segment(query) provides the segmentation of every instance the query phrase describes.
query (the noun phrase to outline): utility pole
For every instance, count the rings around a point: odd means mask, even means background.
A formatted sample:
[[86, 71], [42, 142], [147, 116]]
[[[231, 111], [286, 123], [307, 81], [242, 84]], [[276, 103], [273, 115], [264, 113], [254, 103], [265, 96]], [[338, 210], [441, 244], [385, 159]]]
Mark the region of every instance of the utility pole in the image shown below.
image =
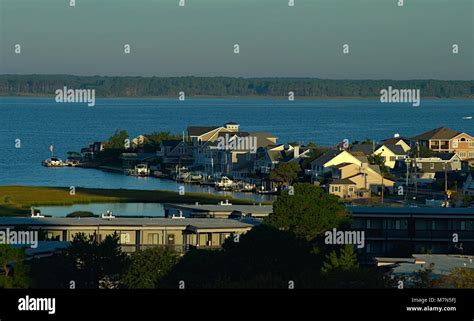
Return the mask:
[[445, 203], [447, 207], [448, 201], [448, 185], [447, 172], [447, 168], [446, 163], [443, 163], [444, 172], [445, 180], [444, 184], [445, 198]]
[[417, 164], [417, 159], [419, 156], [419, 142], [417, 142], [416, 145], [416, 151], [414, 163], [414, 176], [415, 198], [417, 198]]
[[405, 159], [406, 167], [406, 183], [405, 200], [405, 204], [407, 201], [408, 195], [409, 179], [409, 165], [411, 162], [407, 159], [406, 161]]
[[382, 186], [381, 199], [381, 203], [383, 206], [384, 202], [384, 177], [382, 172]]

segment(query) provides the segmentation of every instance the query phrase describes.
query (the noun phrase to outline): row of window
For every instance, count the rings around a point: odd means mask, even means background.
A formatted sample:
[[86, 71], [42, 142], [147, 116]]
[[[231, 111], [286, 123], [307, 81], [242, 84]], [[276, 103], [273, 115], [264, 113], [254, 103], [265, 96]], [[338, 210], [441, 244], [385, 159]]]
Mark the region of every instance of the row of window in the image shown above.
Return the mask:
[[[474, 231], [474, 220], [447, 220], [417, 219], [415, 222], [415, 230], [447, 230]], [[353, 227], [359, 229], [381, 229], [404, 230], [408, 229], [408, 219], [360, 219], [356, 218], [353, 223]]]

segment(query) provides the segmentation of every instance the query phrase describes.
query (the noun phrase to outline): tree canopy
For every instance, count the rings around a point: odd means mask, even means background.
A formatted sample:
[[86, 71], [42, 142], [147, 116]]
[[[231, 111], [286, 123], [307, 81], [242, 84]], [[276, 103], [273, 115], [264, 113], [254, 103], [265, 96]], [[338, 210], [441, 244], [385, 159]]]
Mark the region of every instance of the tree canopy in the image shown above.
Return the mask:
[[265, 219], [265, 223], [280, 229], [292, 232], [297, 236], [309, 240], [313, 240], [327, 230], [336, 227], [343, 227], [350, 224], [350, 218], [345, 206], [340, 203], [338, 197], [324, 192], [320, 187], [307, 183], [295, 184], [292, 196], [287, 190], [281, 194], [273, 204], [273, 213]]
[[0, 95], [53, 95], [57, 89], [65, 86], [78, 89], [96, 89], [96, 97], [153, 97], [158, 96], [177, 97], [179, 92], [184, 91], [187, 96], [287, 96], [289, 91], [293, 91], [296, 96], [317, 97], [379, 97], [381, 89], [390, 86], [401, 88], [420, 88], [425, 97], [467, 97], [473, 95], [474, 81], [417, 80], [335, 80], [312, 78], [242, 78], [220, 77], [112, 77], [96, 76], [49, 75], [0, 75]]

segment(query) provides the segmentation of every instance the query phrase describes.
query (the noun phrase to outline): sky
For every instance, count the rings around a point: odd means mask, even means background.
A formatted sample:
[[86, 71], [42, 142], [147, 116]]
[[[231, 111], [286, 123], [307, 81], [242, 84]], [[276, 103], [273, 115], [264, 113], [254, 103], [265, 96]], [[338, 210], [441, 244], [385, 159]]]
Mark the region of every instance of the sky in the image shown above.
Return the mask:
[[[403, 8], [397, 5], [399, 0], [296, 0], [293, 7], [288, 6], [288, 0], [187, 0], [184, 7], [178, 6], [179, 0], [76, 0], [76, 7], [71, 7], [68, 0], [0, 0], [0, 74], [45, 74], [161, 76], [299, 77], [312, 77], [330, 79], [421, 79], [472, 80], [474, 73], [474, 0], [405, 0]], [[459, 45], [459, 54], [452, 54], [453, 43]], [[14, 54], [15, 44], [21, 44], [21, 54]], [[130, 54], [124, 54], [124, 44], [130, 44]], [[343, 44], [349, 44], [349, 54], [343, 54]], [[240, 45], [240, 54], [234, 54], [234, 44]]]

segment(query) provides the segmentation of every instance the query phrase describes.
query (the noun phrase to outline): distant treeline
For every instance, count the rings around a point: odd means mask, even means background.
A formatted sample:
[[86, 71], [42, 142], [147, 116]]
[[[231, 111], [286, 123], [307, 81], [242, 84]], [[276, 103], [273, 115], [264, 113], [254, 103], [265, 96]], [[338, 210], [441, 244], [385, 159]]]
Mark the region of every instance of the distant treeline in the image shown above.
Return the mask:
[[179, 92], [183, 91], [187, 97], [192, 96], [287, 96], [291, 90], [295, 96], [316, 97], [367, 97], [380, 96], [380, 90], [389, 86], [399, 89], [420, 89], [422, 97], [437, 97], [441, 98], [460, 97], [472, 97], [474, 93], [474, 81], [411, 80], [396, 81], [392, 80], [331, 80], [312, 78], [242, 78], [220, 77], [115, 77], [91, 76], [48, 75], [0, 75], [0, 95], [6, 96], [43, 95], [54, 95], [56, 90], [65, 86], [71, 89], [95, 89], [96, 96], [103, 97], [125, 97], [178, 96]]

